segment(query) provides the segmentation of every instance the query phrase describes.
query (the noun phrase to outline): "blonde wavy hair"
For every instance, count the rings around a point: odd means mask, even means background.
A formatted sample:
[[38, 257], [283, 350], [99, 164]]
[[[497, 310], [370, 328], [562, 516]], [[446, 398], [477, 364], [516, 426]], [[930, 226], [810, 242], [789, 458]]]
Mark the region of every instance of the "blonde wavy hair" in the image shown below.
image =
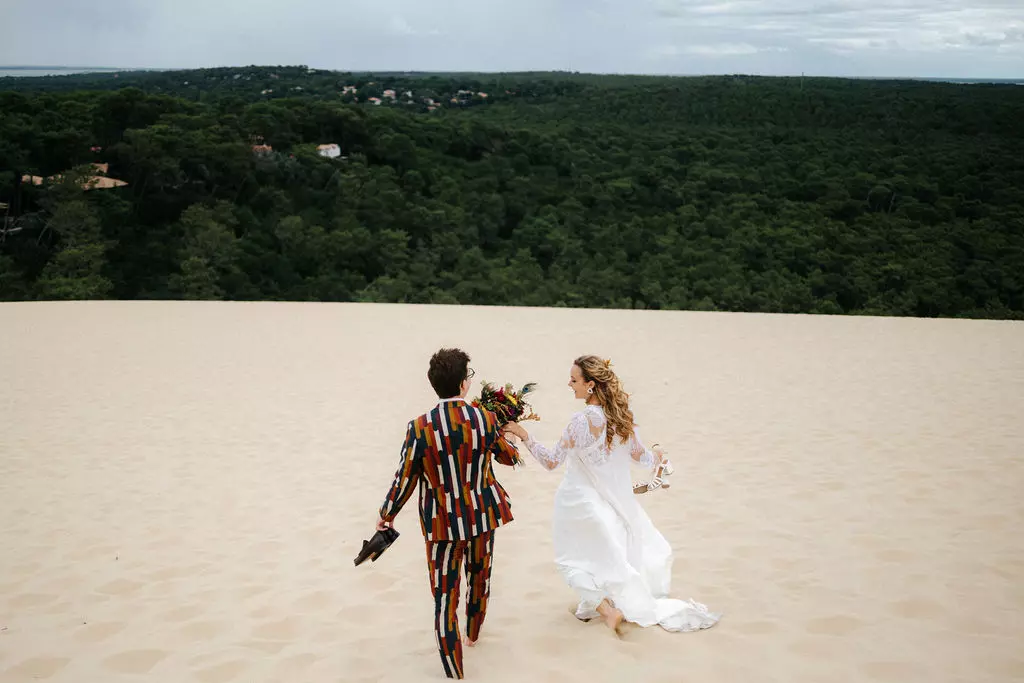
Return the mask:
[[616, 434], [625, 442], [628, 442], [635, 426], [633, 414], [629, 406], [629, 395], [623, 390], [620, 380], [611, 368], [611, 362], [593, 355], [583, 355], [573, 362], [580, 370], [584, 380], [594, 382], [594, 393], [604, 410], [607, 420], [606, 444], [610, 448]]

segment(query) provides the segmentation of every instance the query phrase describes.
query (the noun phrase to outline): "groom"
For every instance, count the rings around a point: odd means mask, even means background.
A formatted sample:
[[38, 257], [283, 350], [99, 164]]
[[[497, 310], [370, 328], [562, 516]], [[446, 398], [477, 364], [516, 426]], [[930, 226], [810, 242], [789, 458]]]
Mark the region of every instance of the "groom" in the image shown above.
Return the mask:
[[493, 413], [473, 407], [465, 401], [474, 373], [468, 366], [470, 357], [461, 349], [441, 349], [431, 357], [427, 376], [440, 401], [434, 409], [409, 423], [394, 481], [379, 512], [378, 531], [391, 526], [402, 507], [418, 488], [420, 521], [426, 544], [427, 564], [435, 606], [435, 629], [440, 656], [448, 678], [463, 678], [463, 659], [457, 612], [463, 561], [469, 590], [466, 609], [468, 646], [474, 645], [486, 615], [495, 529], [513, 519], [507, 494], [492, 472], [492, 454], [499, 463], [512, 466], [518, 451], [503, 438]]

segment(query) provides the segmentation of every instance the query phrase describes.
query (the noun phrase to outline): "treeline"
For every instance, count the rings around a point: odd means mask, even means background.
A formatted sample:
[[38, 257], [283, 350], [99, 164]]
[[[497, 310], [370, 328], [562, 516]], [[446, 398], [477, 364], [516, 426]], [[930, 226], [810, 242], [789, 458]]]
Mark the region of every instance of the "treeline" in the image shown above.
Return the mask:
[[[602, 77], [572, 74], [343, 74], [292, 66], [0, 80], [0, 143], [0, 299], [165, 298], [420, 302], [1008, 318], [1024, 318], [1024, 88], [824, 79]], [[396, 90], [396, 100], [380, 106], [354, 101], [345, 86]], [[83, 189], [84, 178], [100, 175], [126, 182], [122, 187]], [[341, 157], [320, 157], [317, 145], [338, 144]], [[445, 100], [447, 106], [428, 112], [421, 99]], [[459, 90], [480, 95], [451, 104]]]

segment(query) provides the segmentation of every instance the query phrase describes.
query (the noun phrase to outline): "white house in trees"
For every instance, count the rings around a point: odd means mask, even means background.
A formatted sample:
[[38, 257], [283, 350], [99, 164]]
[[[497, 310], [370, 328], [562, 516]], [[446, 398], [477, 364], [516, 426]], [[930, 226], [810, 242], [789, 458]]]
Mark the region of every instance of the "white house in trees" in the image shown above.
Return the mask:
[[338, 144], [330, 143], [332, 144], [322, 144], [317, 147], [317, 150], [320, 156], [331, 158], [337, 158], [342, 154]]

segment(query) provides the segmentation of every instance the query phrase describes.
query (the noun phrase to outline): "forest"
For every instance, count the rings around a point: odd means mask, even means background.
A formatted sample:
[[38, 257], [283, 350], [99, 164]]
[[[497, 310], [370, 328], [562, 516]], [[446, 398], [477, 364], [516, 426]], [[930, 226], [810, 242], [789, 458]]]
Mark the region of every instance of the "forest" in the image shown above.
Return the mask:
[[190, 299], [387, 302], [1024, 319], [1024, 88], [1012, 85], [810, 78], [605, 76], [573, 73], [349, 73], [294, 66], [246, 67], [0, 79], [0, 301], [92, 299]]

